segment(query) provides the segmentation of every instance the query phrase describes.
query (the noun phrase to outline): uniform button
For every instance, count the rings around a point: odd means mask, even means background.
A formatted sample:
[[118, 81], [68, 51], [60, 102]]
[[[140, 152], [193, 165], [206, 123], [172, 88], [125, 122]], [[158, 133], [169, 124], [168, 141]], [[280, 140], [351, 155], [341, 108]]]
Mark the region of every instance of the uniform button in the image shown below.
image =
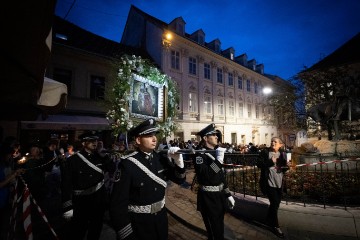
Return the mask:
[[140, 183], [140, 186], [143, 186], [144, 184], [145, 183]]
[[154, 190], [157, 191], [157, 190], [156, 186]]
[[91, 177], [92, 177], [92, 174], [88, 175]]
[[147, 159], [149, 159], [149, 156], [144, 157]]

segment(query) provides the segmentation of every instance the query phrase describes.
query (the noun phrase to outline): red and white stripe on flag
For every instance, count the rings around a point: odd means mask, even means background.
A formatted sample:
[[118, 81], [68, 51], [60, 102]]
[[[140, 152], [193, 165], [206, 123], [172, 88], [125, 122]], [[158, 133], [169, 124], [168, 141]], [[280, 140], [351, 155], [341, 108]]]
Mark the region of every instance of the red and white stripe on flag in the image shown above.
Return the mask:
[[29, 189], [26, 186], [24, 191], [23, 198], [23, 222], [26, 236], [28, 240], [32, 240], [33, 238], [32, 230], [31, 213], [31, 208], [30, 193]]

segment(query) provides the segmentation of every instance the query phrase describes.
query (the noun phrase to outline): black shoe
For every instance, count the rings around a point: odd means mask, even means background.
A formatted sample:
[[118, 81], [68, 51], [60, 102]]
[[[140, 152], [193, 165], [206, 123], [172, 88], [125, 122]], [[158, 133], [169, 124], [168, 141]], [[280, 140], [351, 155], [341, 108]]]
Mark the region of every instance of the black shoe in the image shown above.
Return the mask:
[[280, 228], [274, 227], [273, 230], [274, 234], [280, 238], [284, 238], [284, 234], [281, 230]]

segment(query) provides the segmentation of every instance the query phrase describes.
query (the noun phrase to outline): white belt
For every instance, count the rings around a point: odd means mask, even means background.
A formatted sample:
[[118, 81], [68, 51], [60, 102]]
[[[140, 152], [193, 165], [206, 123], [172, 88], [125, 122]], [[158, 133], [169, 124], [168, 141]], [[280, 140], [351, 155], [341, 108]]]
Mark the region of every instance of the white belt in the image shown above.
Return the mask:
[[96, 185], [84, 190], [73, 190], [74, 195], [88, 195], [93, 193], [100, 189], [103, 185], [104, 184], [104, 180], [103, 180], [97, 184]]
[[202, 186], [200, 187], [202, 191], [209, 192], [219, 192], [223, 190], [223, 184], [218, 185], [220, 186]]
[[165, 198], [162, 199], [162, 200], [152, 204], [142, 206], [134, 205], [128, 205], [128, 210], [129, 212], [140, 213], [156, 213], [160, 211], [165, 205]]

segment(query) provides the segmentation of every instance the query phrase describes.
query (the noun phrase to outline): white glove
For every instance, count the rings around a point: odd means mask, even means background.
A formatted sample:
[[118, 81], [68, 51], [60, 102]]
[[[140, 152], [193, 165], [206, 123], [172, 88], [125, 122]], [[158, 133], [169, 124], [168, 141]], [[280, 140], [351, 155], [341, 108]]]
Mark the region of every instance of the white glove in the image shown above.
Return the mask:
[[67, 212], [63, 213], [63, 218], [68, 221], [73, 217], [73, 210], [68, 210]]
[[172, 158], [173, 159], [174, 159], [175, 164], [181, 168], [184, 168], [184, 163], [182, 154], [177, 154], [176, 152], [181, 149], [178, 147], [170, 147], [167, 153], [168, 157]]
[[231, 196], [229, 196], [228, 199], [229, 208], [232, 209], [233, 209], [235, 205], [235, 201], [233, 197]]
[[224, 161], [224, 156], [226, 149], [227, 148], [218, 147], [216, 150], [216, 158], [222, 165]]

